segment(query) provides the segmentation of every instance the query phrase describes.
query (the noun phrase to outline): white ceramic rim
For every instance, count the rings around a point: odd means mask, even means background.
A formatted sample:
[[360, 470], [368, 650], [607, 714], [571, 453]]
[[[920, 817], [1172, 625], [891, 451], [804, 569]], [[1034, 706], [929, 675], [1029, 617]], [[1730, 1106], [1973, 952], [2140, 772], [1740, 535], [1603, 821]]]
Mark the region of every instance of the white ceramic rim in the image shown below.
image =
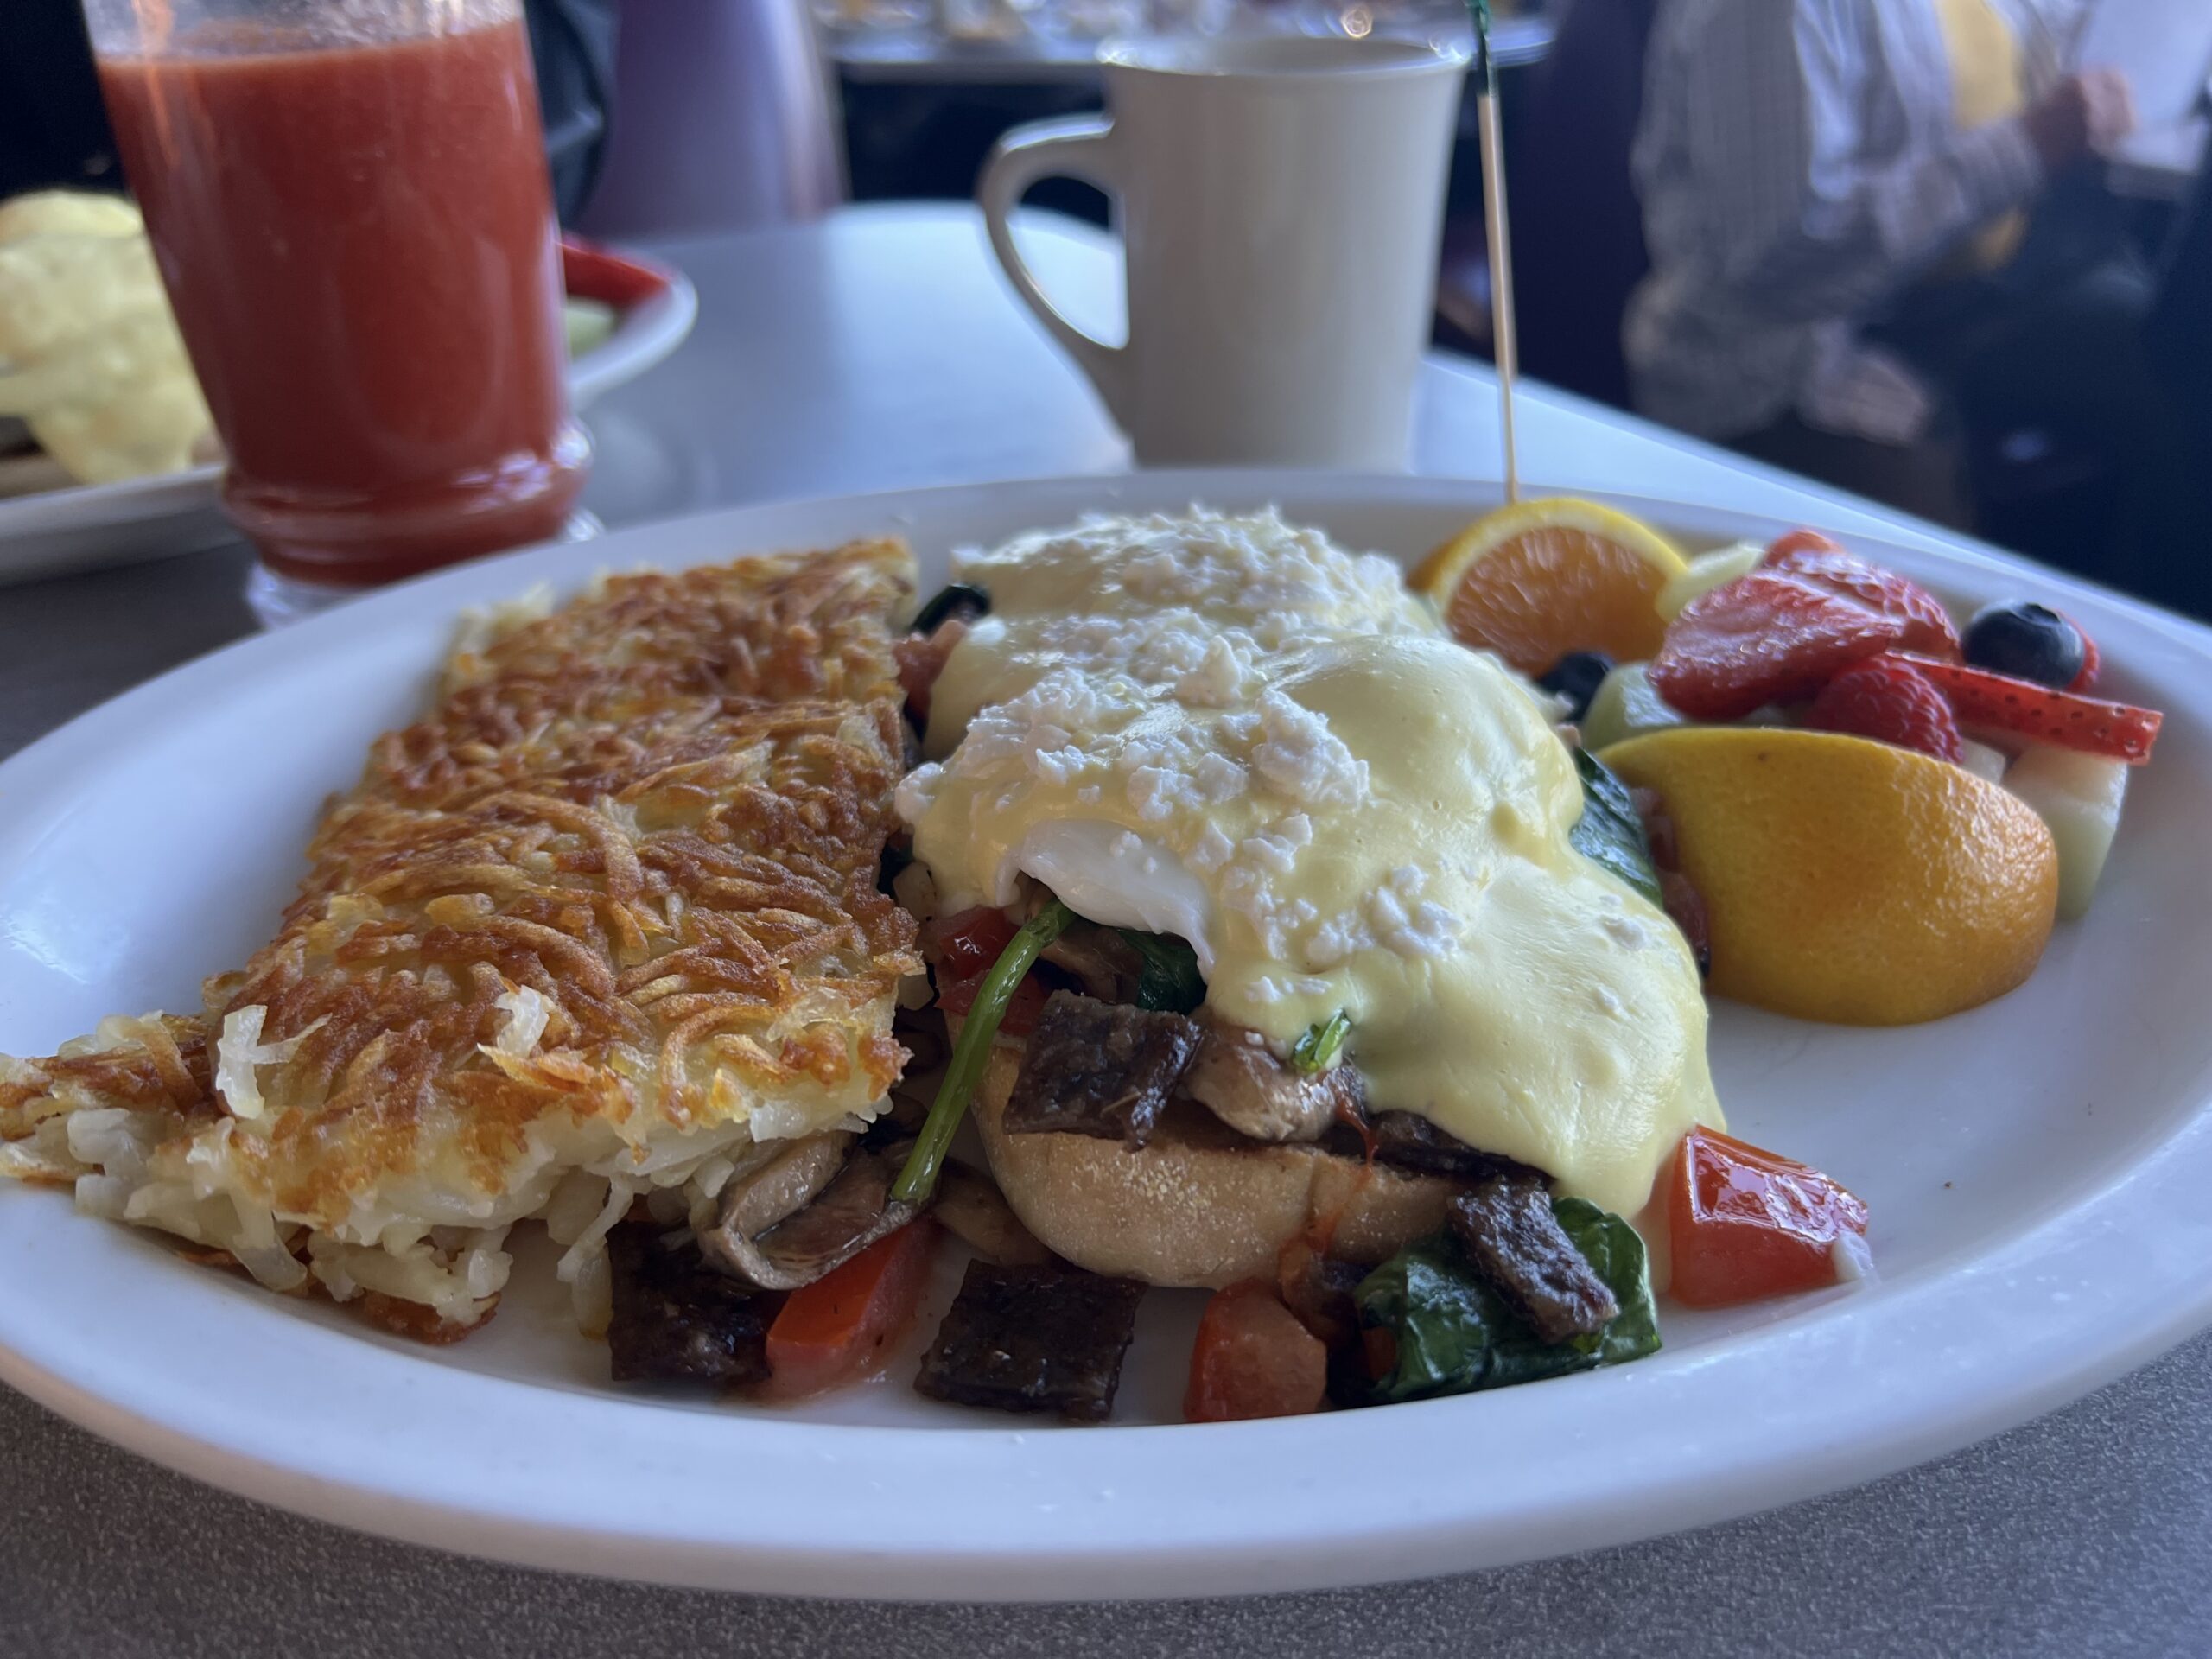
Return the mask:
[[1462, 34], [1427, 40], [1389, 35], [1365, 37], [1275, 34], [1220, 38], [1187, 39], [1147, 35], [1111, 39], [1100, 47], [1096, 60], [1105, 70], [1293, 85], [1322, 79], [1372, 80], [1438, 73], [1463, 73], [1472, 60], [1472, 43]]
[[[665, 1408], [451, 1370], [270, 1310], [269, 1345], [248, 1357], [156, 1341], [129, 1323], [41, 1301], [35, 1271], [0, 1300], [0, 1378], [128, 1448], [251, 1498], [409, 1541], [565, 1571], [783, 1593], [884, 1598], [1160, 1597], [1306, 1588], [1499, 1565], [1700, 1525], [1873, 1478], [2012, 1426], [2101, 1384], [2212, 1322], [2211, 1122], [2212, 1077], [2192, 1087], [2188, 1120], [2111, 1178], [1993, 1248], [1890, 1280], [1840, 1318], [1797, 1318], [1624, 1367], [1478, 1396], [1272, 1422], [1054, 1431], [1014, 1422], [925, 1431], [820, 1425]], [[184, 666], [86, 715], [0, 767], [0, 787], [19, 802], [60, 803], [108, 746], [168, 703], [213, 694], [243, 664], [287, 672], [341, 636], [589, 570], [590, 549], [538, 549], [435, 574]], [[1057, 480], [740, 509], [702, 521], [728, 549], [780, 545], [806, 522], [895, 526], [1014, 493], [1042, 522], [1092, 506], [1272, 498], [1292, 514], [1333, 501], [1471, 505], [1495, 496], [1491, 483], [1243, 472]], [[2037, 588], [2095, 617], [2112, 655], [2156, 654], [2212, 679], [2212, 632], [2041, 570]], [[1763, 517], [1614, 498], [1683, 531], [1722, 540], [1783, 527]], [[2030, 1285], [2037, 1317], [2010, 1320], [2002, 1343], [1962, 1339], [1967, 1314]], [[1968, 549], [1945, 556], [1895, 549], [1905, 568], [2003, 575], [2014, 564]], [[43, 820], [34, 804], [0, 838], [0, 857]]]

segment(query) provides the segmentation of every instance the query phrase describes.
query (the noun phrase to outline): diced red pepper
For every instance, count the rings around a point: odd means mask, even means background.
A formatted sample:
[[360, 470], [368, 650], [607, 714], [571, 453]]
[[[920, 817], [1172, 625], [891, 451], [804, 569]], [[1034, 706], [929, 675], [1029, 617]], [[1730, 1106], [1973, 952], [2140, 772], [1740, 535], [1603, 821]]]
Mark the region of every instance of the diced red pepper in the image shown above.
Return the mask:
[[910, 1323], [928, 1280], [937, 1234], [936, 1224], [925, 1217], [885, 1237], [817, 1281], [791, 1294], [768, 1330], [765, 1347], [771, 1374], [768, 1393], [784, 1399], [815, 1395], [857, 1376]]
[[1845, 1232], [1864, 1236], [1868, 1224], [1867, 1207], [1855, 1195], [1816, 1170], [1713, 1130], [1699, 1127], [1684, 1136], [1667, 1175], [1673, 1295], [1688, 1306], [1726, 1306], [1776, 1294], [1819, 1288], [1838, 1282], [1834, 1243]]
[[1187, 1421], [1221, 1421], [1311, 1414], [1321, 1408], [1326, 1393], [1326, 1349], [1287, 1309], [1273, 1285], [1255, 1278], [1217, 1292], [1204, 1312], [1194, 1345], [1183, 1412]]

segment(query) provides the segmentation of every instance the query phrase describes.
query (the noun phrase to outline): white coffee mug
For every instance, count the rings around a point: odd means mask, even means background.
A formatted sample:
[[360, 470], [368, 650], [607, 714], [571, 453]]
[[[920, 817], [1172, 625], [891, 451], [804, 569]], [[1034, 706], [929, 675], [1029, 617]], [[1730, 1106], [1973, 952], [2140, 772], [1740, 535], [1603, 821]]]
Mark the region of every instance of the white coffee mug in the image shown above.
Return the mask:
[[[1395, 468], [1407, 462], [1415, 380], [1431, 324], [1444, 193], [1467, 52], [1457, 44], [1281, 37], [1122, 42], [1102, 53], [1110, 115], [1039, 122], [1007, 133], [985, 166], [977, 191], [995, 251], [1020, 296], [1088, 374], [1144, 464], [1268, 464]], [[1129, 342], [1113, 347], [1074, 327], [1041, 290], [1014, 246], [1007, 216], [1032, 183], [1058, 175], [1085, 179], [1116, 196], [1126, 247]]]

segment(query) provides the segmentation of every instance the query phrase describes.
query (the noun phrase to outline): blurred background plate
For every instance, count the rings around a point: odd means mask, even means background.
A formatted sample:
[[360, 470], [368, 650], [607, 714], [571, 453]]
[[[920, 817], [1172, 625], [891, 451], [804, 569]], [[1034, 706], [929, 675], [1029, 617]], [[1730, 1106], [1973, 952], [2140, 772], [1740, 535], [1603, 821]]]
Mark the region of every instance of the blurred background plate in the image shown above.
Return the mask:
[[[221, 467], [212, 464], [178, 473], [0, 498], [0, 586], [63, 573], [85, 571], [196, 552], [236, 538], [217, 503]], [[668, 270], [669, 286], [618, 314], [612, 334], [571, 362], [569, 377], [573, 403], [581, 410], [602, 392], [632, 380], [669, 356], [688, 336], [697, 316], [697, 296], [692, 283], [678, 271]]]

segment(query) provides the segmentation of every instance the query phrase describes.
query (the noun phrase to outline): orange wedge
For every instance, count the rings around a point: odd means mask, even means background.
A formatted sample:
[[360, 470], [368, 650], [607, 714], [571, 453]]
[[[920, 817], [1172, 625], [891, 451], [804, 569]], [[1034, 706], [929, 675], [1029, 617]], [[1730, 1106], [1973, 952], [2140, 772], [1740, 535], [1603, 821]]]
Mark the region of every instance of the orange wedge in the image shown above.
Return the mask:
[[1666, 624], [1656, 604], [1661, 589], [1688, 568], [1679, 551], [1650, 528], [1611, 509], [1567, 497], [1515, 503], [1486, 515], [1433, 552], [1411, 575], [1410, 585], [1435, 601], [1451, 632], [1465, 644], [1493, 651], [1525, 675], [1541, 675], [1571, 651], [1599, 651], [1621, 662], [1649, 658], [1658, 649]]

